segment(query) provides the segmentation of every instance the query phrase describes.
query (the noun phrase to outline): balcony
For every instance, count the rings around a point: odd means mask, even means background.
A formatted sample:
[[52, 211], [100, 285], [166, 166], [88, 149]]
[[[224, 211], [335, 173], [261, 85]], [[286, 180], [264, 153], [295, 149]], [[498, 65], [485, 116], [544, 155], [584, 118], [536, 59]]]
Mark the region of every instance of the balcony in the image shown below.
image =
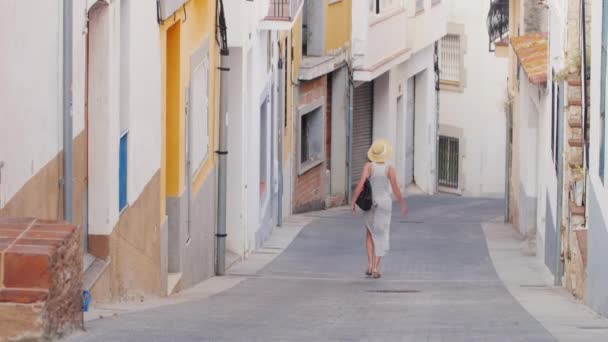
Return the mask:
[[276, 30], [291, 30], [297, 17], [301, 13], [304, 1], [305, 0], [268, 0], [268, 12], [261, 24], [260, 29]]
[[410, 8], [415, 8], [414, 15], [409, 16], [408, 27], [408, 47], [413, 54], [433, 44], [447, 34], [447, 8], [446, 1], [434, 0], [415, 0], [416, 4], [411, 4]]
[[187, 0], [161, 0], [158, 2], [159, 8], [159, 13], [158, 13], [161, 20], [165, 20], [171, 16], [174, 12], [187, 2]]
[[403, 1], [389, 0], [371, 0], [367, 1], [352, 1], [352, 47], [354, 75], [356, 81], [371, 81], [397, 65], [407, 60], [410, 55], [407, 44], [407, 24], [408, 18]]
[[358, 81], [369, 81], [374, 79], [396, 66], [408, 60], [411, 55], [426, 47], [431, 45], [445, 35], [447, 30], [447, 7], [442, 0], [369, 0], [367, 1], [352, 1], [352, 8], [353, 23], [352, 32], [352, 45], [354, 77]]

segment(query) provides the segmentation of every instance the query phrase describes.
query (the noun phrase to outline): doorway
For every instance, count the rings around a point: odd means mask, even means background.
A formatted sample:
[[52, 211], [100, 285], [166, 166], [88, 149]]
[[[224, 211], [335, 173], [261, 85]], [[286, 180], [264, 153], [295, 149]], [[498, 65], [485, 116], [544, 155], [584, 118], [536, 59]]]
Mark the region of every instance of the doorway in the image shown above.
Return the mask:
[[168, 256], [169, 289], [172, 289], [180, 274], [182, 266], [182, 247], [185, 241], [182, 237], [182, 221], [180, 217], [180, 203], [179, 198], [183, 195], [181, 181], [191, 171], [184, 166], [184, 157], [189, 151], [180, 152], [180, 146], [187, 146], [184, 135], [180, 134], [181, 118], [180, 104], [181, 92], [181, 70], [180, 66], [181, 52], [181, 26], [179, 21], [167, 30], [166, 57], [166, 111], [165, 124], [166, 130], [164, 139], [166, 152], [165, 165], [166, 175], [165, 190], [169, 224], [167, 244]]
[[[88, 31], [86, 39], [85, 86], [85, 125], [84, 130], [86, 135], [84, 192], [83, 225], [83, 243], [85, 255], [85, 268], [93, 262], [95, 258], [88, 254], [89, 248], [88, 238], [90, 232], [96, 233], [102, 231], [107, 222], [107, 204], [103, 195], [109, 182], [107, 170], [108, 158], [112, 157], [107, 140], [110, 135], [109, 125], [110, 105], [108, 100], [110, 96], [109, 75], [110, 66], [109, 61], [109, 47], [110, 25], [109, 9], [106, 4], [98, 3], [88, 11]], [[108, 255], [95, 255], [100, 258], [104, 258]]]
[[415, 132], [416, 100], [416, 78], [414, 76], [407, 80], [406, 97], [405, 128], [405, 135], [404, 139], [405, 151], [405, 166], [404, 185], [406, 186], [415, 182], [414, 172], [415, 162]]

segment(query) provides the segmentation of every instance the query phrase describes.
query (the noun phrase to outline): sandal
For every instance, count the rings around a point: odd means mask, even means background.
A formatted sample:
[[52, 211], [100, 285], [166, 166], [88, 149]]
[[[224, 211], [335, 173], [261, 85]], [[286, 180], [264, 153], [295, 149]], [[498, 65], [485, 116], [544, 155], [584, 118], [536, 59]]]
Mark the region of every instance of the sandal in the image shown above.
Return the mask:
[[373, 274], [373, 272], [368, 269], [368, 270], [365, 271], [365, 275], [368, 276], [372, 276]]
[[378, 272], [373, 272], [372, 277], [373, 279], [377, 279], [381, 278], [381, 274]]

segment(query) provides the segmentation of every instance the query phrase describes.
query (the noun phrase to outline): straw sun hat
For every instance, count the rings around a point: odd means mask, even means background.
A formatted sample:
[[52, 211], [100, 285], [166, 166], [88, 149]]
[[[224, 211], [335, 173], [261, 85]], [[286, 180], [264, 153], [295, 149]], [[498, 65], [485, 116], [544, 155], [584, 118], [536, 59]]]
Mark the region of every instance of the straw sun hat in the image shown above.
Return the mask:
[[392, 152], [392, 148], [389, 142], [384, 139], [375, 140], [369, 149], [367, 154], [370, 161], [378, 163], [384, 163], [390, 156]]

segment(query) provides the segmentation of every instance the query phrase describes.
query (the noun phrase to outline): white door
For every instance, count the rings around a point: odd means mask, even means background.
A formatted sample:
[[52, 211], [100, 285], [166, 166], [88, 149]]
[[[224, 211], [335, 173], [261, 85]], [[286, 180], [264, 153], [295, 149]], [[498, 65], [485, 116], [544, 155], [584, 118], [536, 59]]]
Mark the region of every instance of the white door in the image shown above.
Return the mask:
[[407, 87], [407, 96], [405, 126], [405, 180], [404, 184], [407, 185], [414, 182], [414, 136], [415, 114], [415, 77], [413, 77], [408, 80]]

